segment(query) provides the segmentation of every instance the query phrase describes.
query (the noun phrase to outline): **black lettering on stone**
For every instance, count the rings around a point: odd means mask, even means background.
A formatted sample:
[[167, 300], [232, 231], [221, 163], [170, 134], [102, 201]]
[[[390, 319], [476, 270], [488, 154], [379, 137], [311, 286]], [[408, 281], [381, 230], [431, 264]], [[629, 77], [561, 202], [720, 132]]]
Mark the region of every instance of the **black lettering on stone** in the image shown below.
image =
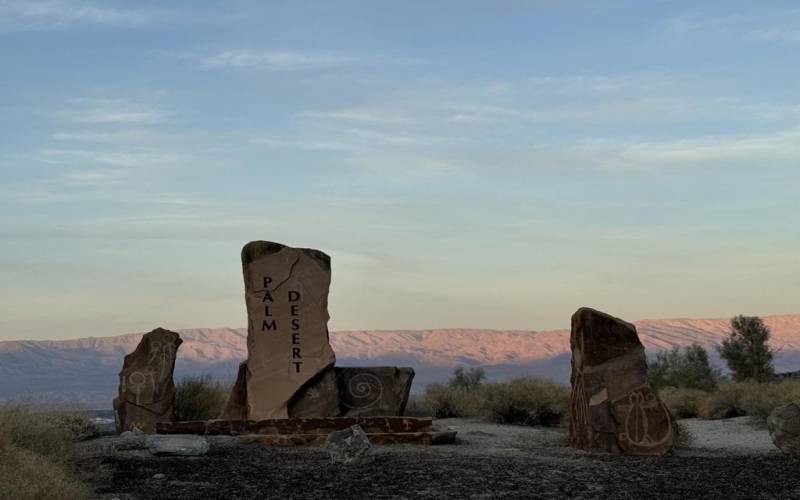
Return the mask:
[[290, 291], [289, 290], [288, 295], [289, 302], [296, 302], [300, 300], [300, 293], [297, 291]]
[[298, 332], [294, 332], [296, 333], [292, 333], [292, 344], [294, 345], [298, 345], [300, 344], [300, 340], [299, 337], [300, 333]]
[[299, 305], [294, 304], [292, 305], [291, 306], [291, 315], [294, 316], [298, 316], [299, 314]]
[[295, 331], [299, 330], [300, 328], [300, 320], [297, 318], [293, 319], [292, 320], [292, 330]]
[[265, 316], [268, 317], [272, 317], [272, 314], [270, 312], [270, 306], [268, 305], [266, 306], [265, 307]]
[[264, 288], [268, 288], [270, 284], [273, 280], [271, 277], [265, 277], [267, 276], [263, 277], [263, 284]]
[[303, 363], [301, 362], [292, 362], [292, 364], [294, 364], [296, 369], [296, 373], [300, 373], [300, 365]]
[[271, 322], [267, 322], [265, 319], [262, 324], [262, 331], [271, 330], [276, 330], [277, 328], [276, 320], [272, 320]]
[[293, 347], [292, 350], [292, 358], [295, 359], [299, 359], [302, 357], [300, 353], [300, 350], [302, 350], [298, 347]]
[[271, 292], [266, 291], [261, 303], [269, 301], [270, 302], [274, 302], [273, 298], [270, 293]]

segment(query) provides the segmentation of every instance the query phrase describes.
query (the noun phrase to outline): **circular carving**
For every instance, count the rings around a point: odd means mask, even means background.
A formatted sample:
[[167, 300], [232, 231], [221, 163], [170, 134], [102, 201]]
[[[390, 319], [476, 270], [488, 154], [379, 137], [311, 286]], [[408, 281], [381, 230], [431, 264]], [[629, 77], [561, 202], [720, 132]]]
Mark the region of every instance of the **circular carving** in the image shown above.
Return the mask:
[[350, 378], [347, 384], [347, 396], [344, 400], [344, 405], [351, 409], [365, 409], [377, 405], [381, 400], [383, 389], [383, 384], [380, 378], [370, 373], [359, 373]]

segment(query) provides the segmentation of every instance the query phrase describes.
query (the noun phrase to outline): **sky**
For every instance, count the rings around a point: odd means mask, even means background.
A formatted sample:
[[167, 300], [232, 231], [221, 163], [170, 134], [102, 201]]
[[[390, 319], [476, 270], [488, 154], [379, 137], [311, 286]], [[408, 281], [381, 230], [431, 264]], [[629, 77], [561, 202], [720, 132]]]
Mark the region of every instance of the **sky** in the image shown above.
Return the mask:
[[0, 0], [0, 340], [102, 336], [164, 328], [247, 326], [239, 252], [247, 241], [260, 239], [322, 250], [332, 256], [331, 329], [417, 329], [459, 327], [538, 330], [568, 328], [570, 315], [580, 306], [592, 306], [627, 319], [800, 313], [800, 5], [794, 1], [539, 0], [523, 1], [259, 1], [111, 2], [88, 0]]

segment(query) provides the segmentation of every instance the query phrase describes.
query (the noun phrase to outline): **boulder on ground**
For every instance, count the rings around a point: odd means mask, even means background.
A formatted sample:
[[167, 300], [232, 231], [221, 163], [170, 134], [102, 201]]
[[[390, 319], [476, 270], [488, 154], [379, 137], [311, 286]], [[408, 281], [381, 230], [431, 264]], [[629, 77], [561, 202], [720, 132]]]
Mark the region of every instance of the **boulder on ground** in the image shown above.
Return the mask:
[[402, 367], [336, 367], [336, 373], [343, 416], [402, 416], [408, 401], [411, 387], [415, 373], [413, 368]]
[[354, 425], [349, 428], [333, 432], [327, 438], [326, 447], [333, 463], [349, 464], [364, 464], [374, 462], [374, 456], [371, 444], [367, 435], [359, 425]]
[[572, 351], [570, 445], [575, 448], [596, 452], [642, 455], [659, 455], [672, 450], [676, 435], [675, 424], [670, 413], [647, 382], [647, 368], [644, 348], [639, 339], [634, 325], [604, 313], [588, 308], [581, 308], [572, 316], [571, 347]]
[[767, 422], [771, 437], [776, 447], [786, 454], [794, 456], [800, 456], [800, 401], [776, 408], [769, 416]]
[[197, 435], [150, 435], [145, 438], [145, 445], [151, 454], [159, 456], [201, 456], [208, 452], [209, 448], [208, 440], [205, 437]]
[[182, 342], [178, 333], [161, 328], [157, 328], [143, 336], [135, 351], [125, 357], [122, 369], [119, 374], [119, 386], [118, 397], [113, 400], [118, 433], [137, 427], [146, 433], [154, 433], [156, 422], [172, 421], [172, 408], [175, 391], [173, 374], [177, 350]]

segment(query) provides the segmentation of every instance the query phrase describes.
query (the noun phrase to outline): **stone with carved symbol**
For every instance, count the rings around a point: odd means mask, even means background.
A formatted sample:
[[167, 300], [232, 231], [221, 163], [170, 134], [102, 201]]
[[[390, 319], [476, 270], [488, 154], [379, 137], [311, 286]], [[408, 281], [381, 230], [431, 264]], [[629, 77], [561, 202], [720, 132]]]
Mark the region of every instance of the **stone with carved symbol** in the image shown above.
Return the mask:
[[337, 367], [336, 371], [343, 416], [402, 416], [409, 398], [410, 390], [415, 373], [412, 368], [404, 367]]
[[676, 435], [676, 426], [670, 413], [647, 382], [647, 368], [644, 348], [638, 337], [635, 326], [622, 320], [589, 308], [581, 308], [572, 317], [571, 346], [572, 352], [570, 446], [588, 451], [642, 455], [660, 455], [672, 450]]
[[[319, 250], [294, 248], [266, 241], [254, 241], [245, 245], [242, 251], [242, 260], [248, 318], [248, 358], [246, 372], [247, 418], [253, 420], [284, 418], [291, 416], [336, 416], [339, 408], [338, 394], [330, 376], [326, 374], [335, 364], [335, 355], [330, 345], [327, 324], [329, 317], [327, 306], [331, 275], [330, 257]], [[300, 400], [308, 404], [298, 406]]]
[[143, 336], [135, 351], [126, 356], [119, 377], [119, 386], [118, 397], [113, 400], [118, 433], [138, 428], [147, 433], [155, 433], [156, 422], [168, 422], [172, 420], [172, 407], [175, 390], [173, 374], [177, 350], [182, 342], [178, 333], [161, 328], [157, 328]]

